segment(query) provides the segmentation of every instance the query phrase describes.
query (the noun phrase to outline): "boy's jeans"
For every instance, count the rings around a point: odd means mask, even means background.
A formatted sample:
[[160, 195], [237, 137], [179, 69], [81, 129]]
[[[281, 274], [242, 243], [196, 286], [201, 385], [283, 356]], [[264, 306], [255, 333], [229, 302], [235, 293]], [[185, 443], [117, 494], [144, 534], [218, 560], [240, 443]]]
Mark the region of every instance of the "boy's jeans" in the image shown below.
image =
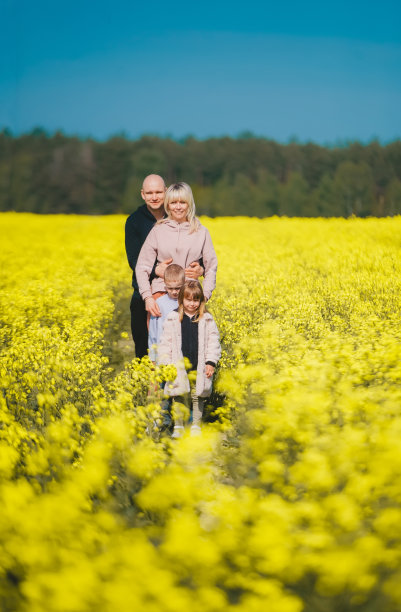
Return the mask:
[[171, 411], [172, 401], [172, 397], [164, 399], [161, 404], [161, 416], [162, 420], [161, 429], [163, 431], [169, 430], [168, 431], [172, 430], [173, 426], [173, 420]]

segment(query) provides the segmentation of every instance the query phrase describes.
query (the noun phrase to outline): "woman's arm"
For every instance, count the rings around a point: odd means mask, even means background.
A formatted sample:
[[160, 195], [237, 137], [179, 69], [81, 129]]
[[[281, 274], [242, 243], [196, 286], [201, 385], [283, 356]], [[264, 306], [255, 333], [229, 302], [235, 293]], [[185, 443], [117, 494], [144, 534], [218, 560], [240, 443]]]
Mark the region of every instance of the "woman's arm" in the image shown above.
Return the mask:
[[208, 301], [216, 285], [217, 262], [217, 258], [212, 241], [209, 231], [204, 227], [205, 233], [205, 239], [202, 253], [202, 257], [205, 269], [204, 274], [204, 278], [203, 289], [205, 296]]
[[127, 258], [129, 265], [134, 272], [137, 262], [139, 253], [142, 245], [137, 226], [130, 216], [128, 217], [125, 224], [125, 245]]
[[140, 251], [135, 269], [135, 271], [139, 289], [142, 299], [151, 298], [152, 296], [150, 281], [150, 275], [153, 269], [158, 252], [156, 228], [153, 228], [149, 233]]

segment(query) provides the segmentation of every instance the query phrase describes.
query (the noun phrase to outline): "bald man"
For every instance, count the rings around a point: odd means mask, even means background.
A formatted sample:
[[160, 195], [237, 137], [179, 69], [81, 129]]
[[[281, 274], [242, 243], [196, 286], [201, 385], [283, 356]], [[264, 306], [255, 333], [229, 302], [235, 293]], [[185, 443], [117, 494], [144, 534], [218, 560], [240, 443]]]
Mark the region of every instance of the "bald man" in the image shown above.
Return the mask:
[[[131, 329], [137, 357], [141, 358], [147, 354], [148, 346], [147, 315], [144, 303], [139, 293], [135, 272], [135, 268], [141, 248], [148, 234], [156, 222], [165, 216], [163, 204], [166, 188], [163, 178], [159, 175], [151, 174], [144, 179], [141, 195], [145, 203], [127, 218], [125, 226], [125, 245], [128, 262], [133, 272], [132, 277], [132, 285], [134, 289], [130, 305], [131, 317]], [[152, 274], [152, 279], [156, 276], [154, 267]]]
[[[165, 216], [164, 203], [166, 188], [163, 178], [155, 174], [150, 174], [144, 180], [141, 191], [141, 196], [145, 203], [127, 218], [125, 226], [125, 245], [128, 262], [133, 272], [132, 277], [132, 285], [134, 289], [130, 305], [131, 317], [131, 326], [132, 336], [135, 346], [136, 357], [141, 358], [147, 354], [148, 346], [147, 314], [144, 303], [139, 293], [135, 272], [135, 268], [141, 248], [154, 224]], [[174, 260], [170, 259], [156, 265], [156, 261], [150, 277], [150, 282], [157, 276], [163, 277], [166, 266]], [[203, 274], [203, 269], [197, 261], [190, 265], [191, 269], [186, 270], [186, 277], [197, 278]]]

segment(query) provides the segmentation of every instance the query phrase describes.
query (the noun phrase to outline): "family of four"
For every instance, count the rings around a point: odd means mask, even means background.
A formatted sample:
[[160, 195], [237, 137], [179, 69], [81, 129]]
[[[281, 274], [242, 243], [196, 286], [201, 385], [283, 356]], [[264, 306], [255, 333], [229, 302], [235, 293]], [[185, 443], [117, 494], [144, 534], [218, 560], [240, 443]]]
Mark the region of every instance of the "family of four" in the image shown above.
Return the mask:
[[[189, 397], [192, 408], [191, 434], [199, 434], [205, 398], [211, 394], [213, 373], [221, 354], [218, 329], [212, 316], [206, 309], [206, 304], [216, 284], [217, 258], [209, 232], [196, 217], [194, 198], [190, 186], [182, 182], [173, 184], [167, 190], [163, 178], [157, 175], [149, 175], [144, 180], [141, 195], [145, 203], [127, 218], [125, 229], [125, 243], [128, 261], [133, 271], [132, 282], [134, 290], [131, 302], [131, 328], [137, 357], [141, 358], [149, 353], [151, 360], [160, 364], [174, 364], [178, 370], [176, 379], [167, 383], [164, 390], [166, 395], [172, 396], [177, 404]], [[184, 429], [184, 417], [175, 416], [173, 437], [180, 437]], [[189, 360], [194, 376], [188, 375], [184, 365], [184, 357]], [[198, 279], [204, 276], [203, 287]]]

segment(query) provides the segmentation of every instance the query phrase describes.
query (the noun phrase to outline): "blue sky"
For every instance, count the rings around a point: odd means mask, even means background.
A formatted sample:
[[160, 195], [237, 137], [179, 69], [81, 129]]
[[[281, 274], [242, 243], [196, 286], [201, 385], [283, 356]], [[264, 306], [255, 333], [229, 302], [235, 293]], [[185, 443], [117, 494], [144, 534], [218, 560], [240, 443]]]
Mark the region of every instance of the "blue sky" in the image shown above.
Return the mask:
[[179, 138], [191, 134], [199, 138], [227, 135], [235, 136], [244, 131], [286, 142], [291, 138], [333, 144], [340, 141], [355, 140], [366, 142], [375, 137], [385, 142], [401, 137], [401, 2], [393, 0], [371, 3], [359, 1], [315, 2], [233, 2], [153, 2], [139, 5], [136, 1], [88, 1], [0, 0], [2, 31], [0, 42], [0, 127], [9, 127], [17, 135], [40, 126], [51, 132], [61, 128], [65, 133], [104, 139], [121, 132], [132, 138], [148, 133]]

